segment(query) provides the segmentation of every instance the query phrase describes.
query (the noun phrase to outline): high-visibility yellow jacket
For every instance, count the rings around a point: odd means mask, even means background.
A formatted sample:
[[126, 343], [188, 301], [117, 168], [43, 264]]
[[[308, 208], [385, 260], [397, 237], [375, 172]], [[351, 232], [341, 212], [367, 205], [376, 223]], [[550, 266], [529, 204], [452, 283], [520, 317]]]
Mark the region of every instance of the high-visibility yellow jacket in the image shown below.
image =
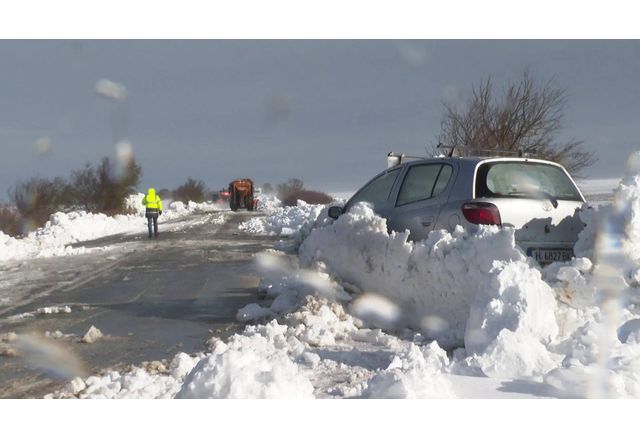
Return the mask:
[[142, 199], [142, 204], [147, 207], [147, 211], [161, 211], [163, 210], [161, 198], [157, 196], [154, 188], [149, 188], [147, 195]]

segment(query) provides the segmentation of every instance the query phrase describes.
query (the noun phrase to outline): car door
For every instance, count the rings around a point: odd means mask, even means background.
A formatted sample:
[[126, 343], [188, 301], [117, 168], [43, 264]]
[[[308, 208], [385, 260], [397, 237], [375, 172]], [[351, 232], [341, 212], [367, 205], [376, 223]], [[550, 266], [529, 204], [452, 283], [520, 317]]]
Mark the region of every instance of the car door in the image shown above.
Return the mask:
[[387, 215], [390, 229], [398, 231], [410, 230], [410, 239], [415, 240], [423, 239], [433, 230], [442, 206], [447, 200], [455, 170], [452, 164], [437, 162], [433, 163], [421, 163], [409, 166], [403, 176], [392, 208]]
[[402, 168], [398, 167], [384, 172], [375, 177], [358, 191], [348, 202], [344, 210], [347, 211], [357, 203], [361, 202], [365, 202], [370, 204], [376, 213], [384, 217], [388, 212], [390, 208], [390, 195]]

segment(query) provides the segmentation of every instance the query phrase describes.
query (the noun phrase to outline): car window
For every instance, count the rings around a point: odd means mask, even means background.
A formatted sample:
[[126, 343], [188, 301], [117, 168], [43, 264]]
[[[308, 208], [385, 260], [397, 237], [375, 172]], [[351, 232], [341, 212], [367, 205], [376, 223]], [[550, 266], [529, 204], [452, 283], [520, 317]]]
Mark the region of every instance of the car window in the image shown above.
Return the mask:
[[396, 178], [400, 169], [395, 169], [384, 173], [376, 178], [365, 186], [357, 193], [352, 198], [349, 203], [350, 206], [360, 202], [367, 202], [372, 204], [374, 208], [383, 206], [382, 205], [387, 201]]
[[583, 201], [574, 184], [562, 169], [556, 166], [541, 163], [529, 162], [495, 162], [482, 164], [478, 170], [476, 182], [476, 197], [485, 197], [539, 198], [541, 196], [551, 196], [558, 199], [578, 201]]
[[424, 165], [415, 165], [410, 168], [406, 175], [399, 193], [396, 205], [401, 205], [417, 201], [431, 198], [442, 192], [446, 186], [451, 176], [452, 172], [451, 166], [439, 164], [426, 164]]
[[450, 179], [453, 172], [453, 168], [447, 165], [443, 165], [442, 170], [441, 168], [440, 174], [437, 180], [432, 193], [432, 197], [439, 195], [446, 187]]

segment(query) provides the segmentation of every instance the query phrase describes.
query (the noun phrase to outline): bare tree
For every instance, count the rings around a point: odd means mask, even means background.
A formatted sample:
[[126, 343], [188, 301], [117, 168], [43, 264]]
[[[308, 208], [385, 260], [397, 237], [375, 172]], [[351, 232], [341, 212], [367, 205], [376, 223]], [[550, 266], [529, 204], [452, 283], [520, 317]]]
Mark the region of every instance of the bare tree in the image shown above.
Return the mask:
[[104, 157], [98, 165], [93, 166], [89, 163], [81, 170], [72, 172], [70, 185], [73, 203], [82, 207], [91, 212], [100, 212], [109, 214], [125, 213], [125, 202], [128, 195], [134, 193], [142, 174], [142, 168], [133, 160], [126, 164], [119, 172], [115, 163], [109, 157]]
[[208, 199], [207, 187], [203, 181], [194, 179], [189, 177], [186, 182], [174, 190], [172, 194], [172, 198], [177, 201], [187, 202], [191, 201], [198, 202], [202, 202]]
[[563, 127], [562, 123], [567, 100], [567, 90], [555, 86], [552, 80], [542, 83], [534, 80], [526, 69], [520, 80], [508, 84], [502, 96], [495, 98], [491, 78], [481, 81], [478, 86], [472, 86], [472, 94], [466, 105], [460, 108], [445, 101], [439, 141], [442, 145], [463, 147], [467, 153], [482, 155], [497, 149], [523, 153], [561, 163], [571, 172], [575, 172], [593, 164], [596, 160], [593, 154], [583, 149], [582, 141], [574, 140], [562, 143], [557, 140], [557, 135]]
[[53, 179], [49, 179], [40, 177], [35, 177], [25, 181], [17, 183], [10, 194], [16, 207], [17, 211], [31, 229], [44, 225], [51, 214], [61, 209], [70, 205], [69, 188], [65, 180], [59, 177]]
[[283, 200], [287, 198], [293, 194], [304, 190], [304, 185], [303, 181], [297, 178], [290, 178], [287, 183], [282, 183], [277, 185], [277, 191], [279, 199]]

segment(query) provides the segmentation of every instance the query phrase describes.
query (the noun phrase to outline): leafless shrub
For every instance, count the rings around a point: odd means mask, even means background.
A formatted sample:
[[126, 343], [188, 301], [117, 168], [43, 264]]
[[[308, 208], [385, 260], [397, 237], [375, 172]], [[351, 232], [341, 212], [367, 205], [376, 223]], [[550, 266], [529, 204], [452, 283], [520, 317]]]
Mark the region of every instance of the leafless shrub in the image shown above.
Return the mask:
[[173, 199], [177, 201], [187, 202], [189, 201], [202, 202], [208, 199], [208, 192], [205, 184], [200, 180], [196, 180], [190, 177], [189, 177], [186, 182], [173, 191]]
[[69, 181], [60, 177], [49, 179], [37, 177], [16, 184], [10, 194], [21, 221], [27, 229], [40, 227], [45, 224], [52, 213], [75, 208], [80, 208], [95, 213], [99, 212], [111, 215], [121, 213], [130, 213], [125, 204], [127, 196], [134, 192], [142, 173], [141, 168], [133, 160], [122, 169], [118, 170], [113, 162], [106, 157], [96, 166], [86, 165], [83, 169], [72, 172]]
[[59, 210], [72, 204], [72, 198], [69, 187], [64, 179], [60, 178], [48, 179], [36, 177], [24, 182], [20, 182], [16, 185], [11, 194], [16, 208], [20, 216], [25, 223], [28, 223], [30, 228], [34, 228], [39, 227], [45, 224], [51, 214]]
[[22, 226], [23, 228], [23, 222], [19, 213], [17, 209], [7, 205], [0, 205], [0, 231], [10, 236], [16, 237], [23, 233]]
[[164, 200], [167, 199], [171, 198], [171, 192], [169, 189], [163, 188], [156, 192], [159, 197]]
[[123, 169], [118, 172], [112, 162], [107, 158], [103, 158], [101, 164], [98, 166], [100, 203], [98, 207], [98, 211], [108, 214], [115, 214], [125, 211], [125, 202], [127, 197], [131, 194], [135, 193], [142, 174], [142, 168], [133, 160]]
[[83, 170], [72, 172], [70, 188], [72, 199], [75, 204], [91, 212], [101, 212], [107, 214], [127, 213], [125, 201], [129, 194], [134, 193], [142, 174], [141, 168], [133, 159], [122, 169], [117, 169], [116, 165], [106, 156], [96, 167], [87, 164]]
[[318, 191], [302, 190], [291, 194], [287, 197], [281, 200], [284, 206], [295, 206], [298, 200], [304, 201], [310, 204], [326, 204], [335, 200], [329, 195], [325, 193]]
[[519, 81], [509, 83], [501, 97], [495, 97], [491, 78], [480, 81], [479, 86], [472, 86], [472, 93], [466, 105], [460, 108], [445, 101], [439, 141], [443, 145], [465, 147], [466, 152], [476, 155], [485, 155], [492, 150], [500, 149], [529, 154], [561, 163], [571, 172], [575, 172], [593, 164], [596, 160], [593, 154], [584, 150], [582, 146], [582, 141], [574, 140], [564, 143], [557, 140], [558, 133], [561, 129], [567, 100], [567, 90], [554, 85], [552, 80], [540, 84], [526, 69]]
[[287, 199], [293, 195], [293, 194], [298, 193], [304, 190], [304, 185], [303, 181], [297, 178], [290, 178], [287, 183], [282, 183], [277, 185], [277, 194], [279, 199], [283, 200]]

